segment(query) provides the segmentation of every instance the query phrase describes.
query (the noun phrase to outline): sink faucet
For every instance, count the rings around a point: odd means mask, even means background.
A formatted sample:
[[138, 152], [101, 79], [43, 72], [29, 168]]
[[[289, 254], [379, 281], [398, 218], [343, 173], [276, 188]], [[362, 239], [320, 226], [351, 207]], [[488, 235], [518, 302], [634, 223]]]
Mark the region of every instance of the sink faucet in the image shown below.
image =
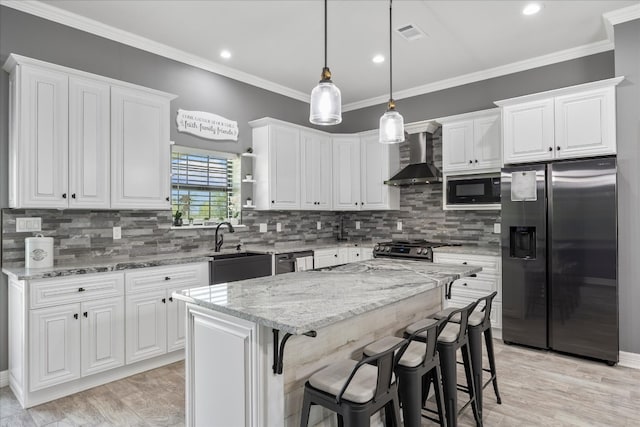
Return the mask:
[[228, 228], [230, 233], [234, 233], [235, 231], [232, 225], [228, 222], [220, 222], [217, 226], [215, 230], [215, 248], [214, 252], [220, 252], [223, 242], [223, 237], [222, 233], [218, 239], [218, 234], [219, 230], [222, 225], [226, 225]]

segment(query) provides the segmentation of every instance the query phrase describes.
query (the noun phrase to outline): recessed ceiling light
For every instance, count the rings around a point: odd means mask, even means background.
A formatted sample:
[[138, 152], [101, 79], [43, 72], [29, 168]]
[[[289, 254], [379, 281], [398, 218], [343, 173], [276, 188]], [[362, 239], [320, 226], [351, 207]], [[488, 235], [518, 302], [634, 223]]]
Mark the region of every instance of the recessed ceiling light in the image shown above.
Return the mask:
[[372, 59], [373, 62], [377, 64], [381, 63], [385, 61], [385, 57], [383, 55], [379, 54], [377, 55], [375, 55]]
[[537, 13], [541, 10], [541, 5], [537, 3], [529, 3], [521, 12], [525, 15], [533, 15]]
[[231, 58], [231, 52], [227, 50], [222, 50], [220, 53], [220, 55], [222, 58], [227, 59]]

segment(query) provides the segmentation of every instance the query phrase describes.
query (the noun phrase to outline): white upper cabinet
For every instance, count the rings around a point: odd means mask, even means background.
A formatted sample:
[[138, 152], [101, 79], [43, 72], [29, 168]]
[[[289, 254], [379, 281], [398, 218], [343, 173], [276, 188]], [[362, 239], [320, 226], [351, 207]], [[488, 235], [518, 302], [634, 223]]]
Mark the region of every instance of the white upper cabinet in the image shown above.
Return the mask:
[[605, 154], [611, 154], [616, 152], [616, 143], [615, 86], [610, 86], [601, 89], [557, 97], [555, 99], [555, 118], [556, 158], [569, 158], [581, 156], [593, 156]]
[[458, 174], [490, 172], [499, 170], [502, 166], [500, 124], [500, 115], [498, 109], [491, 109], [438, 119], [438, 122], [442, 123], [443, 170], [445, 174], [454, 172]]
[[254, 194], [257, 209], [264, 210], [274, 209], [291, 210], [300, 209], [300, 131], [295, 127], [272, 123], [255, 121], [250, 124], [254, 126], [253, 133], [253, 149], [256, 156], [254, 167], [254, 172], [256, 183]]
[[118, 209], [170, 209], [170, 152], [169, 129], [169, 98], [128, 88], [113, 86], [111, 90], [111, 174], [112, 194], [111, 207]]
[[300, 208], [303, 210], [331, 210], [333, 201], [332, 192], [333, 169], [332, 146], [331, 138], [327, 135], [323, 133], [310, 131], [300, 131], [301, 169], [300, 173], [301, 193], [301, 203]]
[[360, 186], [361, 200], [360, 206], [362, 210], [380, 210], [399, 209], [399, 188], [384, 184], [384, 181], [389, 179], [391, 175], [399, 169], [399, 147], [396, 143], [392, 145], [379, 143], [378, 138], [378, 132], [373, 133], [362, 134], [360, 142], [361, 176]]
[[110, 205], [110, 185], [109, 181], [110, 149], [110, 86], [106, 83], [91, 79], [76, 77], [69, 77], [69, 208], [80, 208], [108, 209]]
[[384, 181], [399, 169], [399, 145], [386, 145], [378, 143], [377, 131], [357, 134], [332, 134], [269, 118], [262, 118], [249, 123], [253, 128], [253, 152], [256, 158], [254, 165], [255, 184], [254, 193], [257, 209], [346, 211], [355, 210], [382, 210], [399, 209], [399, 188], [385, 185]]
[[551, 91], [495, 102], [502, 107], [503, 129], [503, 151], [505, 164], [596, 156], [616, 154], [615, 113], [615, 86], [622, 81], [623, 77], [609, 79]]
[[68, 204], [68, 112], [69, 108], [68, 95], [68, 77], [65, 73], [24, 65], [17, 65], [12, 70], [10, 81], [10, 122], [9, 167], [10, 171], [9, 200], [10, 207], [21, 208], [66, 208]]
[[362, 198], [361, 195], [361, 180], [360, 137], [356, 135], [333, 135], [333, 193], [334, 197], [333, 204], [334, 209], [342, 211], [351, 210], [360, 210]]
[[170, 181], [169, 103], [175, 96], [139, 86], [17, 55], [11, 54], [3, 67], [10, 75], [9, 206], [15, 208], [138, 209], [169, 209]]
[[546, 99], [510, 106], [504, 106], [503, 111], [504, 141], [504, 163], [516, 163], [532, 161], [551, 160], [554, 155], [554, 108], [552, 99]]

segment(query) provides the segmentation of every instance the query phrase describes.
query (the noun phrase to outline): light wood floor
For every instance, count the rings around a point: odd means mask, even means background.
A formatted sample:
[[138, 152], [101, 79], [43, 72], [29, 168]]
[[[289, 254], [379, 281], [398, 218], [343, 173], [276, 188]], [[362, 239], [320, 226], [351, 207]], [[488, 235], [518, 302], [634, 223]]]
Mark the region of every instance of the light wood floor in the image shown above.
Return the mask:
[[[604, 364], [553, 353], [506, 345], [496, 341], [496, 353], [499, 383], [503, 404], [497, 405], [491, 387], [484, 390], [484, 425], [488, 427], [497, 426], [592, 426], [623, 427], [640, 426], [640, 371], [621, 367], [609, 367]], [[8, 387], [0, 389], [0, 426], [142, 426], [171, 426], [184, 425], [184, 365], [180, 362], [121, 380], [26, 410], [21, 408]], [[463, 427], [475, 425], [468, 410], [458, 420]], [[424, 421], [423, 426], [434, 425]]]

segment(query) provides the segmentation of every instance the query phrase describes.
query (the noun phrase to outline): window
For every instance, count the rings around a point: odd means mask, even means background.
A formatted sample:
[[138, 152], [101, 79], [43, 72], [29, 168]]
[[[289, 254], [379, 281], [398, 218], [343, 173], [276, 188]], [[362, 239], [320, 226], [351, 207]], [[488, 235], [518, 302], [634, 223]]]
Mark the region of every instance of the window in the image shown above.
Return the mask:
[[238, 197], [236, 174], [239, 176], [237, 155], [199, 150], [191, 148], [174, 146], [172, 153], [172, 190], [171, 197], [172, 211], [174, 215], [178, 211], [182, 213], [182, 218], [186, 226], [190, 218], [196, 223], [201, 223], [205, 221], [218, 221], [233, 218], [238, 218], [240, 213], [236, 201]]

